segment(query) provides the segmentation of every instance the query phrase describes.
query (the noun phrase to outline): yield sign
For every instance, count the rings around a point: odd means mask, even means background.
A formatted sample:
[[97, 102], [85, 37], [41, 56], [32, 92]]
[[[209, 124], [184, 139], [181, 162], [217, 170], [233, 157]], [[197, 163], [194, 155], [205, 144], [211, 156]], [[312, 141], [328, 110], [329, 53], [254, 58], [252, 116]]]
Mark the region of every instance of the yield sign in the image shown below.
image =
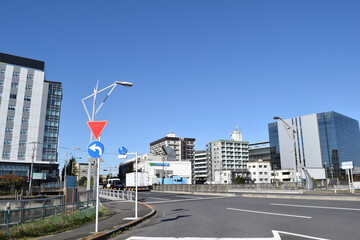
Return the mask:
[[87, 123], [92, 133], [95, 138], [95, 139], [99, 139], [98, 138], [102, 132], [108, 121], [88, 121]]

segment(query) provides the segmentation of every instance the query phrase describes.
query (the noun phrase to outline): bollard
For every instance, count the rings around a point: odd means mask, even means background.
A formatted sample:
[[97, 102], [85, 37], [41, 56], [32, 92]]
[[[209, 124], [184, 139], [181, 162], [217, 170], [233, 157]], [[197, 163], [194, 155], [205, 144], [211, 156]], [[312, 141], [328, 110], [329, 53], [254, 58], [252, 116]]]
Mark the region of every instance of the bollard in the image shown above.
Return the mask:
[[56, 225], [57, 209], [57, 205], [55, 206], [54, 219], [54, 225]]

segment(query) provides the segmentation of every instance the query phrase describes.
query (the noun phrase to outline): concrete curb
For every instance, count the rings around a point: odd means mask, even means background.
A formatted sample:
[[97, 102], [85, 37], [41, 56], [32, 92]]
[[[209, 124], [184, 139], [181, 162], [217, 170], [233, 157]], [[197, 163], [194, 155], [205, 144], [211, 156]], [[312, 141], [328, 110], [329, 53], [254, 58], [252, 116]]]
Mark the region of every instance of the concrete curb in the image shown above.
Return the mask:
[[313, 196], [307, 195], [285, 195], [265, 194], [242, 194], [243, 197], [258, 198], [265, 198], [284, 199], [294, 199], [313, 200], [320, 200], [339, 201], [360, 201], [360, 197], [352, 196], [317, 196], [311, 195]]
[[223, 196], [236, 196], [236, 194], [232, 193], [214, 193], [198, 192], [189, 192], [173, 191], [164, 191], [152, 190], [152, 192], [156, 192], [171, 193], [183, 194], [194, 195], [206, 195]]
[[134, 226], [151, 217], [156, 214], [156, 210], [154, 209], [150, 206], [141, 202], [137, 202], [144, 205], [152, 210], [150, 213], [141, 218], [137, 219], [123, 225], [112, 230], [105, 231], [97, 233], [93, 235], [84, 238], [82, 239], [91, 240], [102, 240], [107, 239], [114, 234], [120, 231], [122, 231], [126, 230], [126, 229]]

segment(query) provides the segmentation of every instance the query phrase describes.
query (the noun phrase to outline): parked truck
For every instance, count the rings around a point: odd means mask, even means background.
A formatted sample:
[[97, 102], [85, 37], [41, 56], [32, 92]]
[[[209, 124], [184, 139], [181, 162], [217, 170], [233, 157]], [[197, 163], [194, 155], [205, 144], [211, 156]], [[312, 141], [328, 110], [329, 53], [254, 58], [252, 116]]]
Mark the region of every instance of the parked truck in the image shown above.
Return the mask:
[[[151, 185], [149, 181], [149, 177], [148, 173], [144, 172], [138, 172], [137, 174], [138, 182], [137, 180], [138, 191], [147, 191], [151, 190]], [[136, 183], [135, 180], [136, 172], [126, 173], [126, 182], [125, 189], [128, 190], [135, 191], [135, 187]]]

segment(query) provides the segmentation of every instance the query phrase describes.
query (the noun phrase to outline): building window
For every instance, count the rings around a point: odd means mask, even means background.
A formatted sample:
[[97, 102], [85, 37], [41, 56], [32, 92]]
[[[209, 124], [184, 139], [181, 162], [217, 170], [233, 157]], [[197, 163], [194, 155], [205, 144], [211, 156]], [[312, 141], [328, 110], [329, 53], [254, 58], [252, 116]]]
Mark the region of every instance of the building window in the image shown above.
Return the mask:
[[23, 152], [19, 152], [18, 154], [18, 158], [25, 158], [25, 153]]
[[10, 133], [10, 135], [13, 131], [13, 129], [11, 128], [6, 128], [5, 131], [5, 133]]
[[33, 80], [34, 75], [30, 74], [28, 74], [27, 77], [27, 79], [32, 80]]
[[256, 175], [256, 172], [253, 172], [253, 175]]
[[4, 140], [4, 145], [11, 145], [11, 140]]
[[25, 89], [28, 90], [32, 90], [32, 85], [26, 85]]
[[10, 94], [10, 98], [12, 99], [16, 99], [16, 94]]
[[8, 116], [7, 118], [7, 122], [14, 122], [14, 117], [12, 116]]
[[26, 141], [19, 141], [19, 146], [26, 146]]
[[13, 72], [13, 77], [19, 77], [20, 73], [21, 72]]
[[14, 88], [18, 88], [18, 83], [11, 83], [11, 87]]
[[264, 168], [267, 168], [267, 165], [264, 165]]
[[22, 123], [28, 123], [29, 121], [29, 119], [27, 118], [22, 118]]
[[23, 111], [26, 112], [30, 112], [30, 107], [23, 107]]
[[5, 74], [5, 70], [4, 69], [0, 69], [0, 74], [3, 75]]
[[8, 110], [15, 110], [15, 105], [9, 105], [8, 108]]
[[26, 101], [31, 101], [31, 96], [25, 96], [24, 99]]
[[28, 131], [25, 129], [21, 129], [20, 132], [20, 134], [27, 134]]
[[3, 155], [1, 155], [5, 158], [9, 158], [10, 156], [10, 152], [3, 152]]
[[259, 175], [262, 175], [263, 173], [264, 172], [259, 172]]
[[3, 86], [3, 82], [0, 82], [0, 86]]
[[262, 165], [259, 165], [259, 168], [262, 168]]

